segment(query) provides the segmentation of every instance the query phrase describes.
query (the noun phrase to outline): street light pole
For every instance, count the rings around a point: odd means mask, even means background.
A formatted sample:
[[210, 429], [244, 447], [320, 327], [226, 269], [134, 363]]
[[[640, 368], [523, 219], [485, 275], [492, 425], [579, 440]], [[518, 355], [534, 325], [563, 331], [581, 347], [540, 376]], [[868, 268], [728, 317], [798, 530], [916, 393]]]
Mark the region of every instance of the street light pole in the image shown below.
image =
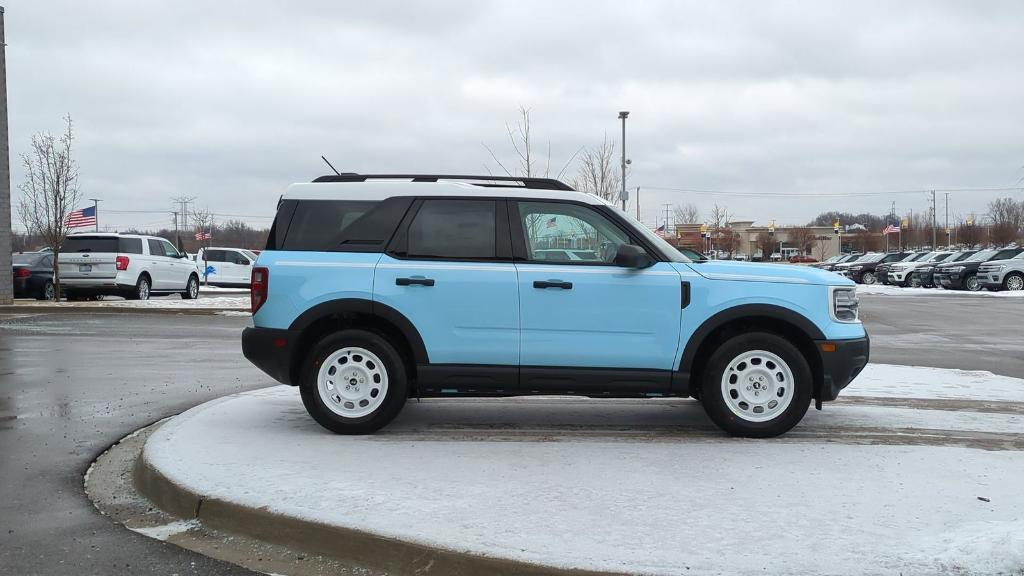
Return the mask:
[[95, 228], [95, 232], [99, 232], [98, 206], [98, 202], [102, 200], [91, 197], [89, 200], [93, 201], [94, 205]]
[[618, 118], [622, 120], [621, 163], [621, 198], [623, 211], [626, 211], [626, 167], [627, 163], [626, 156], [626, 120], [629, 114], [629, 111], [620, 111], [618, 117]]

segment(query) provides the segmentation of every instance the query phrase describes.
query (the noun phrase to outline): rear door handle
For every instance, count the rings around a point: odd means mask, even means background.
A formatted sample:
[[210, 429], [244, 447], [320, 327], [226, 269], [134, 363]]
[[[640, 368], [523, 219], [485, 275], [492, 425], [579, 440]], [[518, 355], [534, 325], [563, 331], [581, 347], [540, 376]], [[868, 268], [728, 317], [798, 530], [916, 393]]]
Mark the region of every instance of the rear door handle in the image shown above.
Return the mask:
[[395, 285], [402, 286], [418, 285], [427, 286], [434, 286], [436, 280], [429, 278], [413, 277], [411, 278], [396, 278]]
[[543, 281], [539, 280], [533, 282], [533, 287], [538, 289], [555, 288], [570, 290], [573, 286], [571, 282], [565, 282], [557, 280], [551, 280]]

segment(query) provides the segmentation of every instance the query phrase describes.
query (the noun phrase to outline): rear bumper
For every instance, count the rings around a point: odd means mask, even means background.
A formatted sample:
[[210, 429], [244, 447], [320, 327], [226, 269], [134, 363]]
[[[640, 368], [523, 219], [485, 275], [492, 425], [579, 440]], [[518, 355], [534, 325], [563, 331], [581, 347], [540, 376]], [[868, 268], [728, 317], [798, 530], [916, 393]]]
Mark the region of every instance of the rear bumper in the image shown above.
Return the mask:
[[298, 339], [298, 333], [287, 330], [255, 327], [248, 327], [243, 330], [242, 339], [242, 348], [244, 356], [257, 367], [282, 384], [296, 385], [299, 383], [292, 380], [293, 351]]
[[[858, 375], [868, 362], [870, 346], [869, 338], [866, 334], [863, 338], [844, 340], [824, 340], [815, 342], [820, 357], [823, 370], [821, 387], [818, 399], [822, 401], [831, 401], [836, 399], [840, 392], [844, 388]], [[822, 345], [827, 343], [835, 345], [835, 352], [826, 352], [822, 351]]]

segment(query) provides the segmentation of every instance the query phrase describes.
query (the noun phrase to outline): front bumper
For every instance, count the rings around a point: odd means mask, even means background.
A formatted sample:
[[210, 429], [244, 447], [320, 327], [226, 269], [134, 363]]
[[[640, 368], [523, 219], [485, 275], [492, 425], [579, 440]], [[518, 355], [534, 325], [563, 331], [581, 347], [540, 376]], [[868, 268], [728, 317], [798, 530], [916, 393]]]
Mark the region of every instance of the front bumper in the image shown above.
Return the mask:
[[1001, 288], [1004, 280], [1004, 273], [1001, 271], [979, 271], [977, 277], [982, 286], [986, 288]]
[[[869, 359], [870, 339], [866, 334], [863, 338], [844, 340], [827, 340], [815, 341], [816, 347], [821, 360], [822, 370], [822, 379], [817, 400], [822, 401], [831, 401], [836, 399], [841, 391], [856, 377], [867, 364]], [[835, 350], [831, 352], [825, 352], [822, 347], [827, 344], [835, 345]]]
[[283, 384], [294, 385], [299, 383], [292, 378], [293, 351], [297, 344], [299, 333], [283, 329], [278, 329], [254, 327], [248, 327], [243, 330], [242, 339], [242, 345], [243, 355], [252, 363], [274, 379]]
[[964, 287], [964, 281], [965, 277], [959, 273], [936, 273], [934, 276], [934, 281], [936, 285], [940, 285], [945, 288], [960, 289]]

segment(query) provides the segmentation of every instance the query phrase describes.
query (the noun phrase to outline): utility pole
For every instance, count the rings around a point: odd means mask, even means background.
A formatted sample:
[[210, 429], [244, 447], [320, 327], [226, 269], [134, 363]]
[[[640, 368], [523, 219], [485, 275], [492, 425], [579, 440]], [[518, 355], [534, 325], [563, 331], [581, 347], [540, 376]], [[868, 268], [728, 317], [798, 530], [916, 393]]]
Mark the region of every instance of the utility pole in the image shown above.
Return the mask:
[[13, 298], [12, 234], [9, 148], [8, 139], [8, 118], [6, 72], [4, 18], [4, 9], [0, 6], [0, 304], [13, 304]]
[[626, 120], [629, 114], [629, 111], [620, 111], [618, 118], [622, 120], [621, 165], [621, 191], [622, 209], [625, 213], [626, 207], [627, 194], [626, 189], [626, 168], [627, 164], [626, 153]]
[[94, 205], [95, 227], [95, 231], [99, 233], [98, 203], [102, 200], [94, 198], [90, 198], [89, 200], [93, 201]]
[[932, 249], [935, 250], [937, 249], [936, 221], [936, 195], [935, 190], [931, 190], [932, 200], [932, 235], [933, 239], [932, 244]]
[[950, 244], [950, 236], [949, 219], [948, 202], [949, 196], [949, 192], [945, 192], [945, 230], [947, 238], [947, 248]]

